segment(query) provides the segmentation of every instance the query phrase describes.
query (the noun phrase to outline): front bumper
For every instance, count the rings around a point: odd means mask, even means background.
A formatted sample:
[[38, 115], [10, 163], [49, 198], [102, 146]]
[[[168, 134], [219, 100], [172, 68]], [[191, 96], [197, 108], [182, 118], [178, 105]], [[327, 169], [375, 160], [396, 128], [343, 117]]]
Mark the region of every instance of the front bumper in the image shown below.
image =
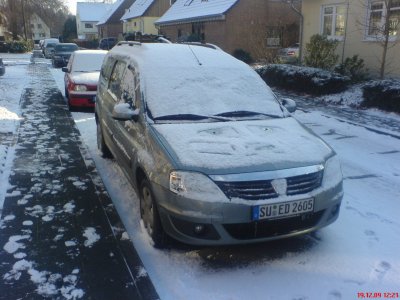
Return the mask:
[[[312, 197], [315, 199], [314, 212], [287, 218], [255, 221], [251, 220], [252, 212], [252, 201], [245, 203], [201, 201], [180, 197], [160, 186], [153, 184], [153, 191], [158, 202], [160, 215], [164, 230], [172, 237], [184, 243], [196, 245], [220, 245], [252, 243], [286, 238], [308, 233], [326, 226], [335, 221], [338, 217], [343, 194], [342, 181], [335, 186], [328, 189], [320, 188], [310, 193], [293, 197], [293, 200]], [[266, 203], [279, 201], [279, 198], [266, 200]], [[203, 227], [202, 231], [196, 231], [195, 227], [199, 225]]]

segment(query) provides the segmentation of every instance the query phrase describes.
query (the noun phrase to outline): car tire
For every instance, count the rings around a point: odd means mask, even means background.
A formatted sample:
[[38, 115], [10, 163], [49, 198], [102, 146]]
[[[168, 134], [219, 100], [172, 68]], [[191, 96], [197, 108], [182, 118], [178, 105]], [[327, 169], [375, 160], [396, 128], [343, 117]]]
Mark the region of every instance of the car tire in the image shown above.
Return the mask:
[[112, 158], [112, 154], [108, 147], [105, 143], [102, 128], [100, 122], [96, 122], [97, 138], [97, 145], [98, 149], [100, 152], [102, 157], [107, 158]]
[[148, 234], [152, 240], [154, 244], [152, 245], [156, 248], [161, 249], [166, 247], [168, 239], [168, 237], [164, 231], [162, 225], [159, 214], [156, 201], [149, 182], [147, 179], [143, 179], [140, 185], [139, 198], [140, 196], [140, 213], [143, 224]]

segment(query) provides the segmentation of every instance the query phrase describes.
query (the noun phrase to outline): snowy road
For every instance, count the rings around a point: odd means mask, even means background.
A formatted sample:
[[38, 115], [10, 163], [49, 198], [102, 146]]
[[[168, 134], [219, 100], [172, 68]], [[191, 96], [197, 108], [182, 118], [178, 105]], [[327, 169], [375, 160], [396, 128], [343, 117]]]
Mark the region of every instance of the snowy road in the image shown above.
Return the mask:
[[[377, 133], [360, 126], [341, 120], [326, 112], [309, 109], [308, 112], [296, 111], [295, 116], [324, 139], [336, 150], [342, 161], [345, 194], [339, 219], [332, 225], [311, 235], [276, 242], [244, 246], [209, 248], [193, 248], [181, 246], [162, 251], [153, 248], [139, 222], [138, 201], [135, 193], [114, 161], [102, 159], [96, 149], [96, 131], [93, 113], [73, 113], [74, 118], [118, 211], [135, 246], [161, 298], [162, 299], [358, 299], [375, 292], [378, 299], [386, 299], [389, 293], [400, 293], [400, 145], [400, 140], [392, 136]], [[62, 92], [62, 77], [57, 69], [52, 72]], [[400, 117], [391, 115], [388, 119], [400, 121]], [[378, 124], [367, 124], [375, 128], [380, 129]], [[398, 135], [394, 128], [393, 135]]]

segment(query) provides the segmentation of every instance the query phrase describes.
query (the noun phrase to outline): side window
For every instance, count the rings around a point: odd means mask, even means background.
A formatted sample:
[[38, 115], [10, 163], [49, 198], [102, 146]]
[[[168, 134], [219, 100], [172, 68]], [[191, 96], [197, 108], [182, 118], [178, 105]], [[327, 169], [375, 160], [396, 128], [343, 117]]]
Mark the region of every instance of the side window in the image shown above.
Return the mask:
[[132, 108], [137, 108], [139, 103], [138, 102], [139, 96], [138, 98], [139, 84], [138, 75], [136, 72], [135, 68], [131, 66], [128, 66], [128, 68], [124, 76], [123, 80], [121, 84], [122, 88], [122, 96], [123, 102], [129, 103]]
[[115, 65], [110, 77], [109, 86], [109, 90], [116, 98], [117, 102], [120, 98], [121, 100], [122, 93], [122, 89], [121, 84], [125, 67], [125, 63], [118, 61]]
[[109, 57], [106, 62], [103, 63], [101, 70], [101, 75], [104, 80], [109, 81], [110, 76], [112, 71], [115, 64], [115, 60], [113, 58]]

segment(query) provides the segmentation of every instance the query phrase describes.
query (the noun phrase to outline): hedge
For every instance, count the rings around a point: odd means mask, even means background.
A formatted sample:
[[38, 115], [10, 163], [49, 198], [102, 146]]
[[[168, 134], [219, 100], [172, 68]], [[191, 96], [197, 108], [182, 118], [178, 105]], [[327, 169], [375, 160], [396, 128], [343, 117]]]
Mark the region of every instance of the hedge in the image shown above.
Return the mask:
[[346, 89], [350, 82], [350, 78], [337, 73], [315, 68], [281, 64], [271, 64], [256, 68], [256, 72], [261, 76], [268, 85], [274, 86], [290, 90], [316, 95], [320, 95], [340, 92]]
[[400, 80], [392, 79], [388, 79], [386, 80], [377, 80], [371, 81], [367, 83], [363, 86], [363, 99], [362, 106], [367, 107], [375, 107], [387, 111], [400, 113]]

